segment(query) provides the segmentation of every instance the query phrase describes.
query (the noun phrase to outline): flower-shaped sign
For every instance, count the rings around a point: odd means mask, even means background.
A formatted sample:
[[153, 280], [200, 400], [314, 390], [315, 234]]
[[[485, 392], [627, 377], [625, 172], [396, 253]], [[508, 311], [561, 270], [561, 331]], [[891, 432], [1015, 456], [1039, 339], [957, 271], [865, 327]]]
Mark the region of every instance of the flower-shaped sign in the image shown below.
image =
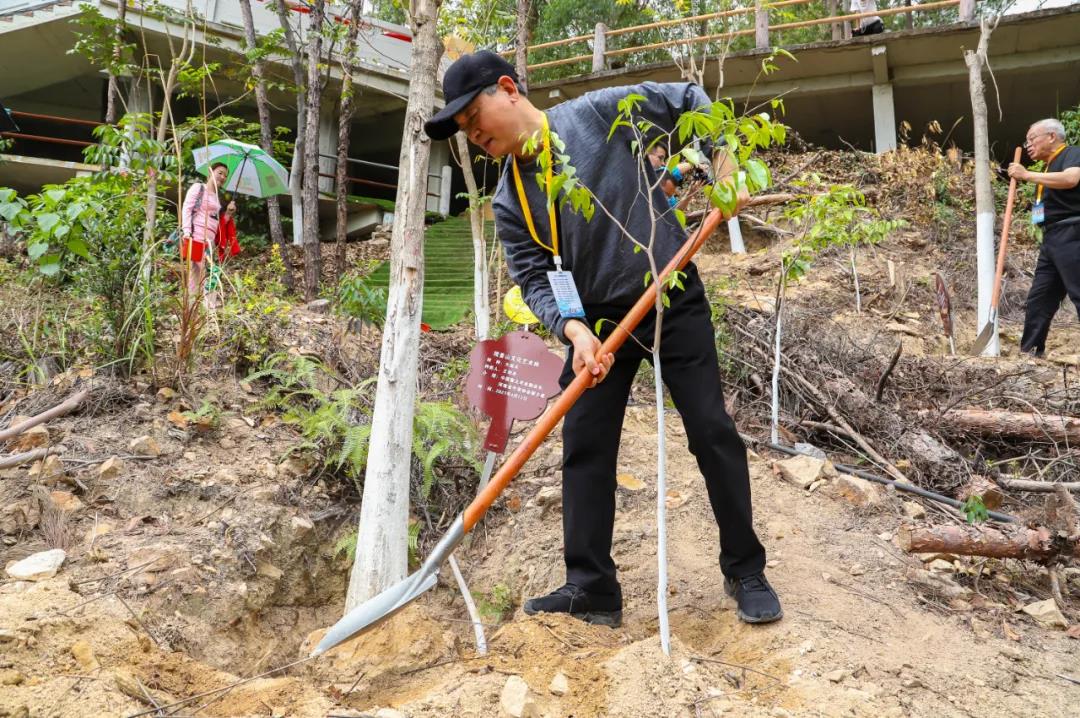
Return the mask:
[[532, 420], [544, 413], [549, 398], [561, 392], [558, 380], [563, 366], [563, 359], [550, 351], [539, 337], [529, 332], [510, 332], [499, 339], [480, 341], [470, 354], [470, 370], [466, 380], [465, 391], [469, 404], [491, 418], [491, 422], [485, 440], [485, 449], [499, 453], [505, 450], [513, 420]]

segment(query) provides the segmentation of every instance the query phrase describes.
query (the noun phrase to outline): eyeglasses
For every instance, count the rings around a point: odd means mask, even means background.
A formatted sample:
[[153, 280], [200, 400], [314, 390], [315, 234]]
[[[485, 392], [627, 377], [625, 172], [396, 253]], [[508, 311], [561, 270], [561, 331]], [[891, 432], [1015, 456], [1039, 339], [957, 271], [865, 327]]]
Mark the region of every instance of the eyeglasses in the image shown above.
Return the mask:
[[1047, 136], [1053, 134], [1049, 132], [1045, 132], [1040, 134], [1033, 136], [1026, 137], [1024, 145], [1028, 146], [1033, 145], [1038, 138], [1043, 136]]

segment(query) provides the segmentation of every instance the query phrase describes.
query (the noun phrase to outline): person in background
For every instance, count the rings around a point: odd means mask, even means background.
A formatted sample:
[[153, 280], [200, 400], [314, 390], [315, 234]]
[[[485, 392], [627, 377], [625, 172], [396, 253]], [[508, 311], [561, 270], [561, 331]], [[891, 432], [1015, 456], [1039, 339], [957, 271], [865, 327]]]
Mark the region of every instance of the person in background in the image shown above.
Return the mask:
[[228, 259], [240, 254], [241, 248], [238, 242], [235, 218], [237, 211], [237, 206], [235, 200], [230, 200], [219, 222], [217, 234], [217, 259], [219, 263], [223, 263]]
[[[856, 21], [851, 33], [852, 37], [857, 37], [883, 33], [884, 27], [881, 17], [877, 15], [863, 17]], [[878, 11], [877, 0], [850, 0], [850, 10], [852, 14], [876, 13]]]
[[1044, 163], [1043, 172], [1032, 172], [1019, 163], [1009, 164], [1008, 175], [1018, 180], [1037, 183], [1036, 200], [1032, 210], [1032, 222], [1043, 229], [1043, 239], [1026, 303], [1024, 326], [1020, 351], [1037, 356], [1043, 356], [1051, 323], [1064, 298], [1069, 297], [1080, 315], [1080, 147], [1067, 145], [1064, 127], [1060, 121], [1051, 118], [1035, 122], [1026, 133], [1025, 147], [1030, 159]]
[[181, 212], [181, 242], [180, 247], [181, 257], [185, 262], [185, 266], [190, 262], [188, 269], [188, 288], [189, 296], [193, 297], [201, 293], [206, 272], [207, 252], [217, 235], [221, 205], [218, 196], [218, 188], [224, 185], [228, 175], [227, 165], [217, 162], [212, 167], [206, 182], [191, 184], [185, 197]]
[[[691, 163], [683, 161], [673, 168], [671, 172], [665, 172], [660, 184], [660, 188], [668, 198], [668, 203], [670, 207], [684, 212], [690, 200], [702, 184], [700, 180], [694, 180], [681, 199], [676, 194], [694, 167]], [[662, 173], [667, 161], [667, 148], [659, 142], [647, 152], [647, 157], [654, 170]]]

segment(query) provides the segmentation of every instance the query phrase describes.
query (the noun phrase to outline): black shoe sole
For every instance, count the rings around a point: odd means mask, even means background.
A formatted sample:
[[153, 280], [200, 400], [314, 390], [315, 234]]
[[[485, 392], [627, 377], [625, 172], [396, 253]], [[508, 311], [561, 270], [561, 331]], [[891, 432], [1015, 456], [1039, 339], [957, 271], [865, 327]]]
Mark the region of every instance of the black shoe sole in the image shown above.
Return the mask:
[[770, 623], [778, 621], [783, 618], [783, 610], [781, 609], [778, 615], [766, 617], [754, 617], [743, 613], [741, 609], [737, 609], [737, 617], [744, 623], [757, 625]]
[[[737, 608], [737, 617], [744, 623], [757, 625], [770, 623], [778, 621], [782, 619], [784, 614], [782, 608], [778, 611], [780, 612], [774, 616], [756, 617], [745, 613], [739, 608]], [[724, 582], [724, 592], [729, 597], [735, 599], [735, 591], [730, 589], [726, 580]]]
[[[566, 615], [593, 625], [600, 625], [612, 628], [617, 628], [621, 627], [622, 621], [622, 610], [617, 611], [570, 612]], [[522, 608], [524, 613], [531, 616], [546, 613], [554, 614], [567, 612], [554, 612], [540, 611], [533, 609], [526, 605]]]

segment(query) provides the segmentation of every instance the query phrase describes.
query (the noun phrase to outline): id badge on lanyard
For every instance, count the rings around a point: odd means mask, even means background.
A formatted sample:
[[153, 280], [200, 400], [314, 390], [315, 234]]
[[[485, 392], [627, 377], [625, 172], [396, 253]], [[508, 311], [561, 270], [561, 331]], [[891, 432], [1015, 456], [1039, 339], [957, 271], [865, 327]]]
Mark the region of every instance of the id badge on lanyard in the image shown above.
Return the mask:
[[584, 318], [586, 315], [571, 272], [563, 271], [560, 266], [556, 271], [547, 271], [547, 277], [557, 304], [561, 318]]
[[1038, 201], [1032, 206], [1031, 217], [1032, 224], [1037, 226], [1042, 224], [1045, 219], [1045, 206], [1042, 201]]

